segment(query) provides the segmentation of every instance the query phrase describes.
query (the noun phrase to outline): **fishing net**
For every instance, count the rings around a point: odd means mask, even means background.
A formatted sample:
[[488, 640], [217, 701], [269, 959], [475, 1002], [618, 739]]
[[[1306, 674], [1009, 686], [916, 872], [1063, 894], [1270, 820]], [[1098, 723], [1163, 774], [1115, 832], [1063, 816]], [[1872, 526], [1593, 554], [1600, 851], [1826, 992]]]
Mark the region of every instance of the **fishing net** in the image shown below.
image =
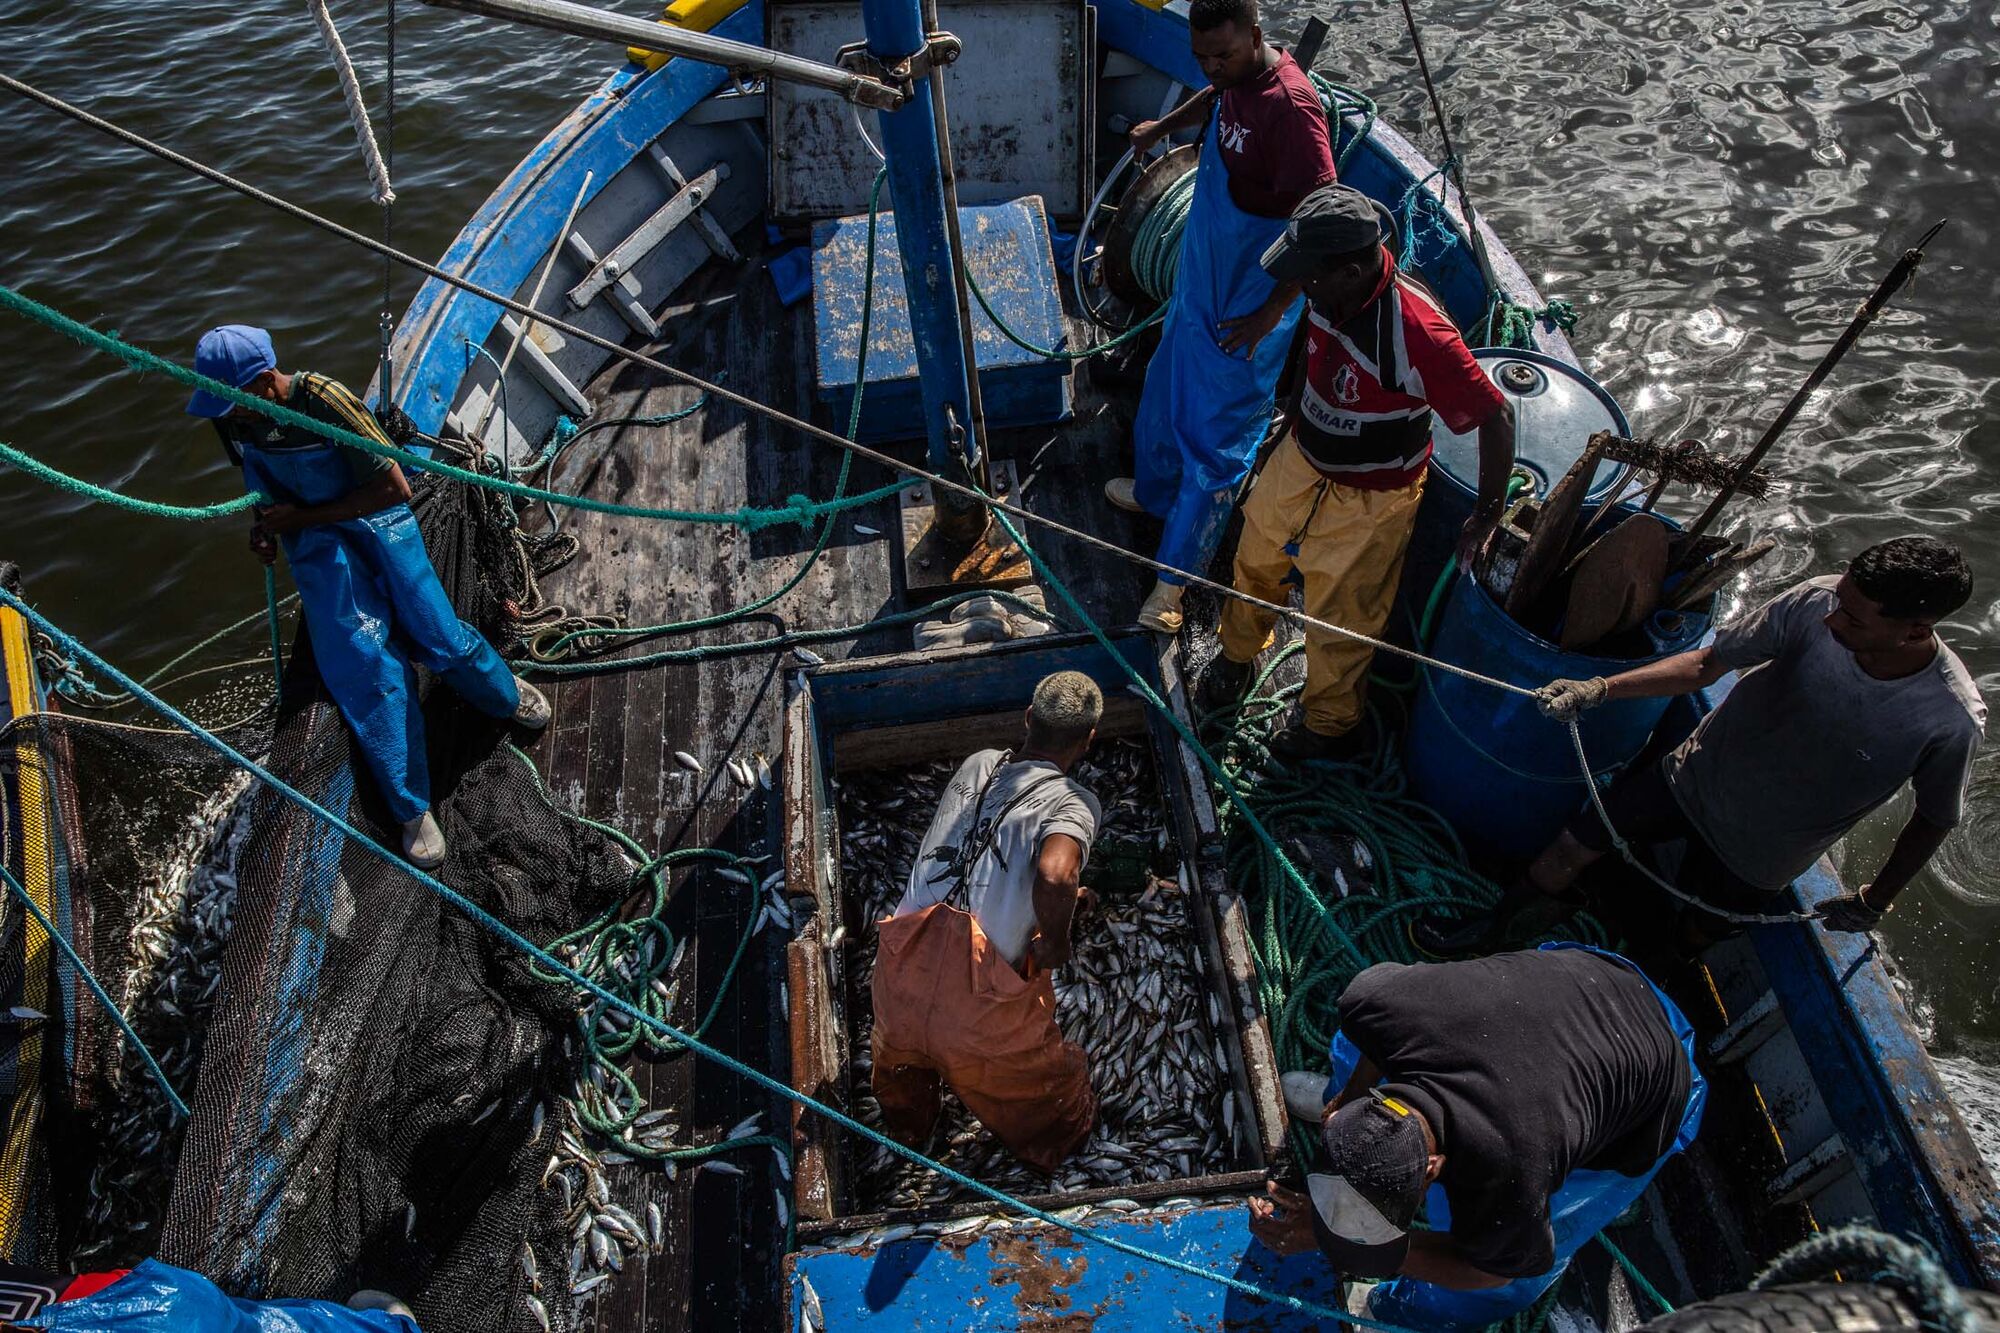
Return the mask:
[[[65, 691], [7, 721], [0, 747], [0, 785], [10, 796], [0, 847], [12, 875], [47, 894], [52, 918], [136, 1026], [176, 1087], [191, 1087], [199, 1052], [199, 1021], [211, 993], [202, 989], [227, 930], [229, 889], [195, 873], [242, 781], [198, 743], [130, 706], [132, 701], [91, 688], [45, 639], [32, 635], [28, 646], [42, 681]], [[0, 992], [46, 1015], [31, 1028], [40, 1035], [37, 1066], [47, 1110], [38, 1134], [46, 1169], [38, 1185], [10, 1179], [7, 1196], [27, 1217], [9, 1257], [52, 1267], [121, 1249], [157, 1223], [177, 1141], [164, 1095], [83, 982], [10, 894], [0, 906]], [[270, 730], [272, 682], [267, 662], [253, 677], [197, 672], [198, 686], [168, 685], [168, 694], [252, 754], [264, 751]], [[23, 972], [31, 939], [44, 963], [39, 986]]]
[[[236, 933], [194, 1103], [197, 1131], [183, 1152], [161, 1252], [244, 1295], [342, 1298], [362, 1286], [390, 1290], [410, 1301], [427, 1333], [570, 1326], [566, 1299], [538, 1293], [518, 1257], [526, 1246], [539, 1267], [562, 1272], [570, 1220], [541, 1177], [559, 1121], [546, 1110], [573, 1085], [581, 1065], [574, 991], [537, 976], [523, 957], [391, 863], [352, 843], [279, 793], [256, 791], [240, 870]], [[630, 888], [635, 867], [618, 843], [556, 810], [527, 759], [503, 744], [502, 728], [440, 689], [427, 694], [425, 712], [437, 813], [450, 849], [441, 879], [539, 944], [548, 942], [618, 901]], [[540, 599], [535, 582], [561, 555], [560, 546], [523, 541], [508, 502], [484, 492], [421, 480], [415, 506], [430, 554], [456, 607], [496, 643], [509, 644]], [[272, 749], [282, 778], [393, 849], [397, 830], [358, 771], [350, 733], [300, 659]]]
[[[180, 1124], [142, 1064], [86, 997], [74, 1004], [77, 1059], [69, 1113], [50, 1125], [50, 1160], [69, 1172], [57, 1254], [77, 1268], [130, 1264], [148, 1253], [207, 1274], [235, 1295], [342, 1299], [363, 1286], [390, 1290], [410, 1301], [428, 1333], [574, 1327], [565, 1282], [538, 1291], [535, 1268], [567, 1273], [571, 1218], [542, 1175], [565, 1118], [551, 1112], [582, 1070], [575, 991], [536, 975], [518, 953], [410, 878], [148, 711], [77, 683], [91, 715], [24, 720], [76, 810], [71, 849], [77, 944], [195, 1113]], [[425, 713], [436, 808], [450, 851], [439, 877], [540, 944], [615, 905], [631, 888], [635, 865], [614, 839], [557, 811], [528, 760], [448, 690], [426, 691]], [[394, 850], [398, 832], [359, 768], [349, 731], [320, 685], [301, 629], [274, 705], [269, 662], [221, 683], [188, 711], [306, 795]], [[419, 477], [412, 505], [449, 597], [494, 643], [510, 647], [541, 605], [537, 581], [575, 549], [561, 538], [523, 535], [508, 500]]]

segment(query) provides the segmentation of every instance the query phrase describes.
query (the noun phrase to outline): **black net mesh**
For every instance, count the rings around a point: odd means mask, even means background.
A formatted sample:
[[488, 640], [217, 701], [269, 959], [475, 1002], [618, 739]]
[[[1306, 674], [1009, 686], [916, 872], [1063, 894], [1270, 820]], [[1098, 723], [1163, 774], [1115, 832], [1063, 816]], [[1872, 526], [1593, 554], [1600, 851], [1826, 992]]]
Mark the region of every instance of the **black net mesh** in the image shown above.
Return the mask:
[[[0, 751], [0, 783], [18, 792], [26, 769], [49, 796], [55, 889], [69, 938], [180, 1089], [191, 1088], [199, 1056], [201, 1019], [214, 992], [205, 988], [227, 933], [231, 883], [198, 871], [242, 782], [228, 765], [185, 734], [131, 704], [82, 711], [38, 713], [13, 720]], [[45, 1062], [50, 1101], [43, 1137], [53, 1188], [38, 1262], [80, 1265], [152, 1248], [178, 1141], [165, 1096], [74, 969], [54, 963], [59, 1001], [48, 1006], [47, 1050], [66, 1056]], [[190, 713], [220, 726], [233, 745], [261, 754], [271, 729], [269, 665], [249, 679], [206, 677], [200, 690], [174, 692]], [[45, 680], [63, 670], [46, 640], [34, 645]], [[23, 929], [23, 916], [9, 901], [5, 930], [11, 940]], [[0, 954], [12, 964], [21, 957], [11, 943]]]
[[[79, 936], [194, 1110], [192, 1125], [177, 1125], [134, 1054], [96, 1030], [82, 1045], [96, 1054], [75, 1121], [77, 1182], [71, 1229], [75, 1258], [97, 1266], [131, 1262], [149, 1253], [208, 1274], [237, 1294], [342, 1299], [361, 1286], [390, 1290], [410, 1301], [428, 1333], [573, 1327], [565, 1282], [532, 1291], [519, 1258], [526, 1245], [546, 1271], [565, 1273], [570, 1231], [558, 1195], [539, 1186], [560, 1117], [543, 1113], [578, 1075], [574, 991], [537, 975], [515, 950], [413, 879], [185, 737], [77, 721], [37, 721], [51, 743], [69, 749], [86, 861], [76, 895], [94, 912]], [[502, 728], [438, 689], [425, 700], [433, 786], [450, 856], [439, 877], [531, 939], [545, 942], [613, 903], [628, 889], [633, 867], [614, 842], [557, 812]], [[420, 478], [413, 507], [451, 599], [496, 644], [509, 645], [540, 602], [535, 580], [566, 556], [563, 542], [522, 538], [504, 498]], [[298, 636], [278, 706], [230, 729], [225, 739], [268, 762], [279, 777], [393, 850], [396, 831], [356, 763], [348, 730], [319, 685], [304, 633]], [[268, 668], [251, 687], [270, 695]]]

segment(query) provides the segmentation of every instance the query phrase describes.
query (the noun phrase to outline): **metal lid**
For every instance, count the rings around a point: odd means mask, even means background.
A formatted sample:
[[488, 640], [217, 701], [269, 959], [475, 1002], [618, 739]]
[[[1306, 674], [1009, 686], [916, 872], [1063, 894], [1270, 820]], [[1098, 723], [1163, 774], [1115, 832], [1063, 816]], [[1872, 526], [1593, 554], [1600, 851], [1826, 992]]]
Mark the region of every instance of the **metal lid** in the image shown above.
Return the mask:
[[[1487, 375], [1505, 394], [1514, 411], [1517, 465], [1537, 475], [1536, 493], [1543, 496], [1580, 457], [1591, 434], [1604, 429], [1628, 437], [1631, 430], [1623, 412], [1610, 394], [1576, 366], [1536, 351], [1485, 347], [1472, 353]], [[1439, 422], [1432, 433], [1436, 465], [1470, 492], [1477, 490], [1478, 458], [1476, 432], [1452, 433]], [[1598, 503], [1616, 492], [1630, 471], [1628, 465], [1607, 461], [1599, 466], [1587, 493], [1586, 504]]]

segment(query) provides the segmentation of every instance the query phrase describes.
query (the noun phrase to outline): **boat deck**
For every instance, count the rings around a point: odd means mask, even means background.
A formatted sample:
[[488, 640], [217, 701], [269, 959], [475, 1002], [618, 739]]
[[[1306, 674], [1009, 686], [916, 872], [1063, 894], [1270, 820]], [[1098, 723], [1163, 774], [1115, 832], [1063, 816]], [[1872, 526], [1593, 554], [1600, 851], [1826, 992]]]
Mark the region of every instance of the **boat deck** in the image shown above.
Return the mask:
[[[745, 791], [728, 777], [726, 760], [779, 755], [785, 657], [751, 654], [558, 679], [549, 687], [555, 721], [530, 752], [554, 792], [572, 811], [612, 824], [652, 850], [715, 845], [749, 856], [778, 851], [776, 800], [761, 788]], [[743, 1294], [776, 1289], [778, 1226], [770, 1154], [741, 1154], [744, 1175], [684, 1171], [671, 1183], [654, 1167], [618, 1167], [612, 1192], [636, 1213], [658, 1202], [670, 1241], [663, 1255], [635, 1257], [589, 1308], [595, 1328], [629, 1330], [775, 1326], [782, 1314]], [[710, 403], [673, 424], [605, 429], [580, 442], [557, 466], [556, 488], [636, 505], [719, 510], [833, 495], [840, 454], [728, 403]], [[562, 523], [581, 541], [581, 554], [544, 583], [547, 599], [576, 613], [615, 612], [633, 625], [713, 615], [777, 591], [811, 553], [815, 532], [789, 526], [748, 534], [721, 525], [659, 523], [567, 510]], [[649, 353], [789, 412], [826, 421], [811, 399], [812, 318], [809, 300], [785, 309], [755, 257], [735, 271], [712, 265], [660, 319], [676, 336]], [[1097, 386], [1087, 368], [1075, 375], [1076, 417], [1063, 425], [996, 433], [993, 454], [1017, 460], [1027, 506], [1141, 550], [1157, 537], [1144, 521], [1109, 507], [1101, 482], [1126, 465], [1130, 396]], [[839, 624], [908, 607], [891, 535], [898, 523], [894, 496], [838, 516], [832, 544], [795, 590], [753, 619], [701, 633], [632, 643], [616, 656], [765, 637], [788, 628]], [[684, 1107], [682, 1141], [705, 1144], [760, 1109], [767, 1129], [788, 1123], [788, 1112], [743, 1079], [701, 1059], [683, 1057], [638, 1065], [637, 1080], [653, 1107]], [[780, 932], [768, 931], [754, 942], [705, 1039], [768, 1071], [788, 1068]], [[690, 1026], [715, 1003], [753, 899], [699, 873], [677, 887], [676, 933], [688, 933], [692, 985], [680, 994], [672, 1021]], [[1088, 556], [1060, 536], [1029, 534], [1090, 612], [1106, 624], [1128, 623], [1151, 579], [1142, 569]], [[697, 392], [643, 368], [617, 363], [588, 386], [596, 420], [665, 415], [693, 404]], [[827, 659], [908, 649], [910, 631], [903, 626], [816, 648]], [[892, 480], [880, 464], [855, 462], [851, 494]], [[674, 751], [693, 753], [706, 767], [699, 776], [675, 761]], [[893, 446], [900, 457], [922, 460], [921, 443]], [[1077, 322], [1074, 346], [1096, 332]]]

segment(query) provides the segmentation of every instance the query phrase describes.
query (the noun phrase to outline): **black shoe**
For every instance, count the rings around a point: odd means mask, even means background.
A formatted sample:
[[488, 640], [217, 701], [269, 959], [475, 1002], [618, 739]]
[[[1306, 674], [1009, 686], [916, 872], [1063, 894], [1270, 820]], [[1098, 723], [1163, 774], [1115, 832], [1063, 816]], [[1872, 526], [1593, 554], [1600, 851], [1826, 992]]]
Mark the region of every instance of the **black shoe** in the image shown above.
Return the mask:
[[1215, 716], [1233, 708], [1241, 699], [1250, 683], [1252, 663], [1239, 663], [1219, 652], [1208, 665], [1203, 675], [1197, 694], [1197, 707], [1204, 716]]
[[1447, 960], [1483, 955], [1494, 951], [1505, 935], [1498, 912], [1487, 912], [1464, 918], [1429, 916], [1412, 921], [1407, 931], [1410, 941], [1420, 953], [1435, 960]]
[[1331, 736], [1311, 730], [1301, 722], [1295, 722], [1271, 738], [1267, 747], [1273, 757], [1288, 765], [1314, 761], [1343, 762], [1360, 758], [1365, 749], [1365, 738], [1358, 727], [1340, 735]]

